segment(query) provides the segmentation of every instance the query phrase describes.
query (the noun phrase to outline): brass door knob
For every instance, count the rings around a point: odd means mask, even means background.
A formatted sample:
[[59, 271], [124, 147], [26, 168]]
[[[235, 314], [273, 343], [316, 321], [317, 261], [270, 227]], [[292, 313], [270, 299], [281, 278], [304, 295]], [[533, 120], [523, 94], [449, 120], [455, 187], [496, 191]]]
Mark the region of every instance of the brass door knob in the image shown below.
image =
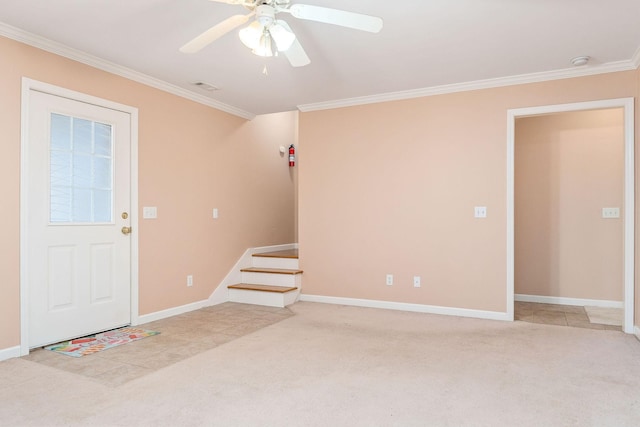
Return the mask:
[[127, 235], [131, 233], [132, 229], [133, 228], [124, 226], [123, 228], [122, 226], [121, 232], [125, 235]]

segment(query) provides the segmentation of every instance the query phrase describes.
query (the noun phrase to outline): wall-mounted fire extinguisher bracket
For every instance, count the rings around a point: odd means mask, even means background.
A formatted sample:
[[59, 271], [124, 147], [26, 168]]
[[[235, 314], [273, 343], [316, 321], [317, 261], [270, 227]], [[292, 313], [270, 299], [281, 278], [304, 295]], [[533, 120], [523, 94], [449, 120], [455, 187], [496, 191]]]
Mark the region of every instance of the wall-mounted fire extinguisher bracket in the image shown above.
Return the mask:
[[289, 167], [294, 167], [295, 165], [295, 147], [292, 143], [289, 147]]

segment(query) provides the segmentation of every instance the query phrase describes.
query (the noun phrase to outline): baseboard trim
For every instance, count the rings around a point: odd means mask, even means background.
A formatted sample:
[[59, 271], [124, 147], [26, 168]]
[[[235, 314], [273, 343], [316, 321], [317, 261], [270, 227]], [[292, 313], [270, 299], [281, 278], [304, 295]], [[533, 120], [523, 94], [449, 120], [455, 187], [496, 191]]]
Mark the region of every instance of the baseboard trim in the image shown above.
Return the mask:
[[16, 346], [4, 349], [0, 349], [0, 361], [8, 360], [9, 359], [16, 358], [21, 356], [21, 347], [19, 346]]
[[624, 308], [624, 303], [621, 301], [604, 300], [584, 299], [575, 298], [555, 297], [531, 295], [519, 294], [514, 294], [514, 300], [520, 302], [528, 302], [552, 304], [557, 304], [575, 306], [587, 306], [611, 308]]
[[443, 315], [474, 318], [482, 319], [510, 321], [506, 313], [489, 311], [438, 306], [375, 300], [359, 299], [302, 294], [299, 300], [305, 302], [311, 302], [362, 307], [414, 312]]
[[634, 329], [634, 333], [637, 339], [640, 340], [640, 328], [639, 326], [635, 326]]
[[134, 326], [155, 321], [182, 314], [192, 311], [197, 310], [210, 305], [208, 299], [200, 301], [160, 311], [144, 315], [139, 316], [137, 321]]

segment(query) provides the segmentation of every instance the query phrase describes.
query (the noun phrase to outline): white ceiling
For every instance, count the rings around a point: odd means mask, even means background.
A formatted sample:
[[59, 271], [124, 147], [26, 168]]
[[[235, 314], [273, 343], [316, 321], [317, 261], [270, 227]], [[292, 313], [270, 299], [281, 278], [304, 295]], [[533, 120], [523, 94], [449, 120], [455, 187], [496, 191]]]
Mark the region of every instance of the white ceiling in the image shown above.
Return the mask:
[[[381, 33], [373, 34], [315, 22], [298, 20], [287, 14], [278, 15], [289, 23], [311, 59], [311, 65], [299, 68], [292, 68], [284, 56], [264, 59], [254, 55], [240, 42], [236, 29], [196, 54], [182, 54], [178, 48], [208, 28], [233, 15], [247, 13], [243, 7], [204, 0], [1, 0], [0, 8], [0, 33], [161, 87], [166, 81], [169, 90], [243, 116], [307, 108], [323, 103], [339, 103], [353, 98], [390, 99], [424, 93], [439, 88], [471, 87], [470, 82], [488, 85], [635, 68], [640, 61], [640, 0], [420, 0], [295, 0], [291, 2], [342, 9], [381, 17], [385, 21]], [[580, 54], [592, 57], [589, 65], [576, 68], [569, 61]], [[219, 87], [219, 91], [207, 92], [189, 83], [203, 81]], [[262, 73], [266, 64], [268, 75]]]

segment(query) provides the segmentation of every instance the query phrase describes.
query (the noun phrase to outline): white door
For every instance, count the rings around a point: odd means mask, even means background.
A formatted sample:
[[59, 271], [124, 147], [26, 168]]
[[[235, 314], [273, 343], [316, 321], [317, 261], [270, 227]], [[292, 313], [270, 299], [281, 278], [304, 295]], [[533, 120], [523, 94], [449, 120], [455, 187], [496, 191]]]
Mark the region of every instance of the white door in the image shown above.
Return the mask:
[[127, 325], [131, 320], [131, 292], [130, 273], [131, 263], [130, 224], [130, 164], [131, 114], [40, 92], [29, 90], [27, 161], [27, 254], [29, 309], [28, 335], [30, 348], [36, 347]]

